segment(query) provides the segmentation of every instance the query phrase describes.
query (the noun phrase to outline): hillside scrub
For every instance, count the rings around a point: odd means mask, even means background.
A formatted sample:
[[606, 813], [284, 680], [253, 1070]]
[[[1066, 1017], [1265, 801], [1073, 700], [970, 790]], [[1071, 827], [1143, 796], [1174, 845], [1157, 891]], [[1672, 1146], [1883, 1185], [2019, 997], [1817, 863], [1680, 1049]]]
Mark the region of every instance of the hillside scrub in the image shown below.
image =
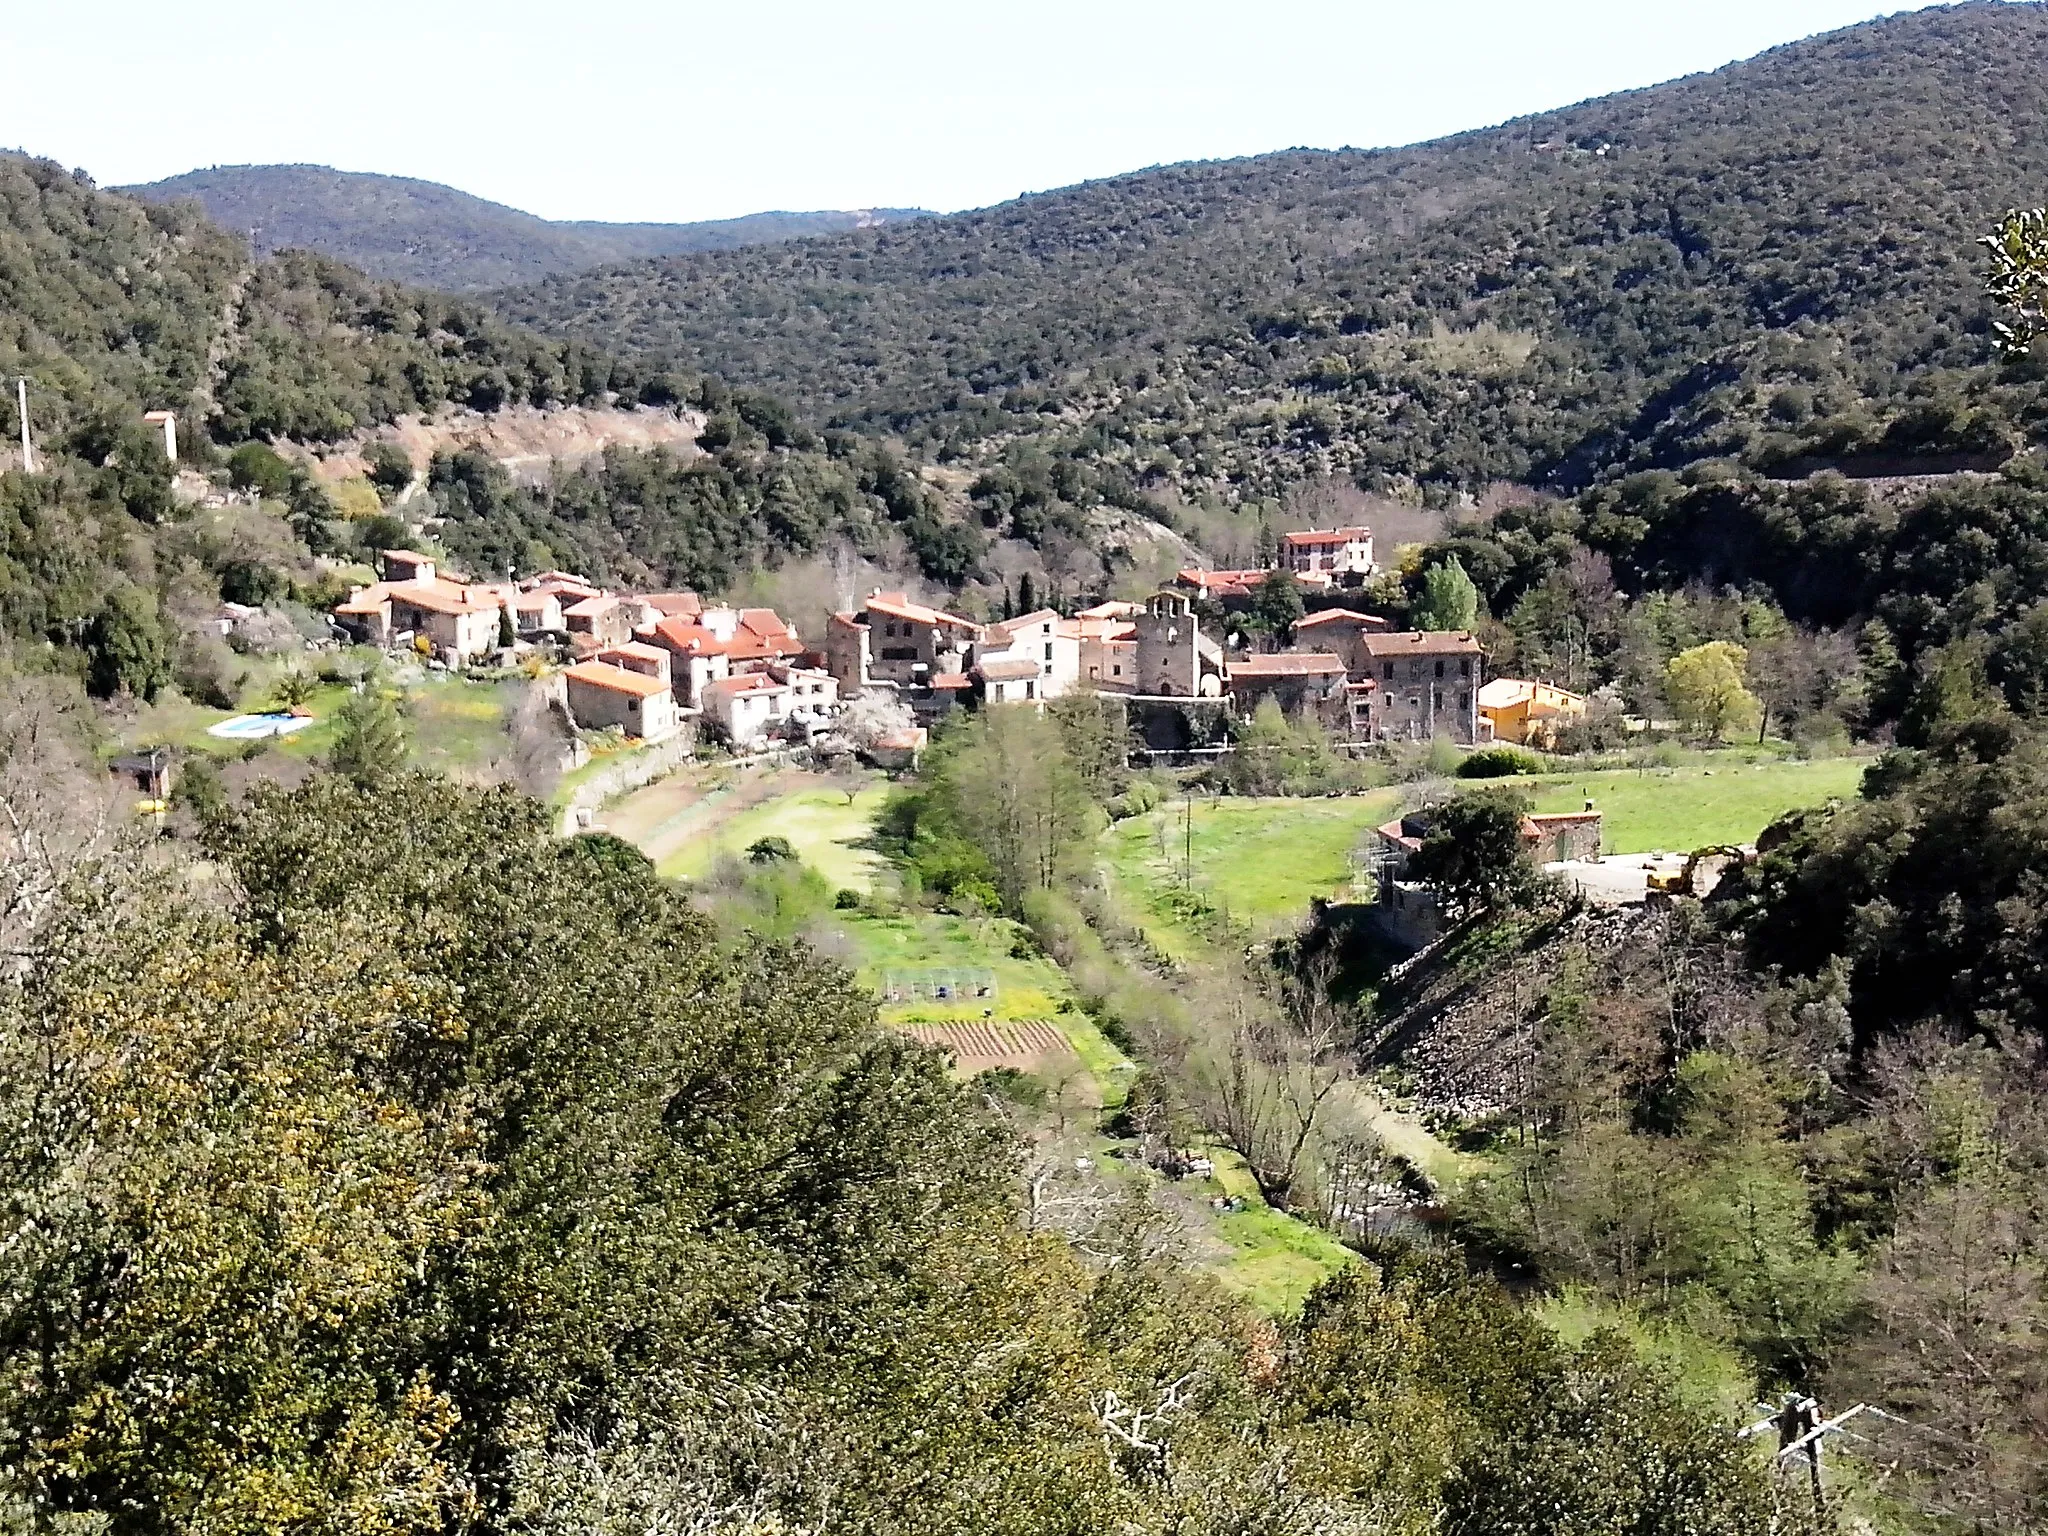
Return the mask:
[[[621, 1530], [679, 1517], [706, 1531], [1030, 1532], [1114, 1528], [1321, 1533], [1368, 1517], [1380, 1530], [1491, 1529], [1527, 1492], [1502, 1470], [1524, 1457], [1582, 1464], [1561, 1506], [1659, 1531], [1748, 1532], [1771, 1517], [1773, 1493], [1756, 1460], [1635, 1362], [1598, 1343], [1567, 1349], [1458, 1267], [1414, 1258], [1338, 1278], [1284, 1326], [1249, 1319], [1210, 1285], [1143, 1255], [1105, 1266], [1015, 1220], [1007, 1134], [931, 1052], [878, 1031], [871, 1001], [801, 947], [756, 938], [727, 943], [638, 857], [598, 839], [553, 840], [533, 802], [414, 776], [371, 791], [330, 775], [293, 792], [263, 791], [206, 821], [205, 850], [232, 887], [176, 854], [85, 865], [20, 927], [0, 1006], [10, 1222], [0, 1372], [0, 1466], [9, 1516], [124, 1531]], [[1588, 1396], [1633, 1407], [1595, 1434], [1570, 1408]], [[1651, 1464], [1692, 1491], [1675, 1502]]]
[[1995, 368], [1977, 277], [1984, 222], [2048, 178], [2042, 79], [2048, 20], [2031, 7], [1963, 5], [1891, 17], [1777, 49], [1724, 69], [1398, 150], [1299, 151], [1147, 169], [968, 213], [788, 245], [680, 256], [547, 280], [498, 296], [504, 313], [560, 334], [665, 356], [782, 396], [820, 418], [899, 434], [922, 454], [996, 476], [1020, 456], [1073, 463], [1055, 505], [986, 497], [987, 514], [1030, 538], [1033, 524], [1093, 509], [1113, 479], [1196, 498], [1276, 498], [1289, 483], [1328, 475], [1448, 501], [1503, 479], [1570, 492], [1629, 471], [1747, 457], [1761, 470], [1864, 460], [1910, 465], [1993, 464], [2039, 421], [2039, 377]]

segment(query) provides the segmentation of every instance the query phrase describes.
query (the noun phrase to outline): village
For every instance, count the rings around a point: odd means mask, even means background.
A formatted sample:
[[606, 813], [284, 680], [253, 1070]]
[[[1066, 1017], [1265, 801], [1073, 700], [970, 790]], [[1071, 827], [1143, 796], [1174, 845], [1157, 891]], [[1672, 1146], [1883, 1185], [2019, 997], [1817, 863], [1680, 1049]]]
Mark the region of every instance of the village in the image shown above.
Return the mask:
[[[810, 642], [771, 608], [731, 608], [689, 591], [626, 593], [607, 590], [579, 575], [550, 569], [519, 580], [471, 582], [412, 550], [383, 550], [381, 580], [356, 589], [332, 613], [338, 630], [357, 644], [416, 654], [448, 668], [537, 657], [557, 662], [562, 701], [575, 726], [653, 742], [696, 731], [742, 752], [769, 742], [805, 745], [829, 733], [851, 700], [876, 694], [905, 708], [917, 725], [861, 747], [895, 763], [922, 742], [917, 734], [959, 708], [1052, 701], [1083, 690], [1124, 698], [1139, 751], [1229, 750], [1228, 719], [1250, 717], [1267, 698], [1346, 743], [1446, 740], [1464, 747], [1499, 741], [1543, 743], [1587, 706], [1584, 698], [1535, 680], [1486, 678], [1484, 648], [1472, 631], [1403, 631], [1344, 602], [1378, 570], [1367, 527], [1286, 532], [1277, 566], [1245, 570], [1186, 569], [1146, 601], [1102, 601], [1065, 616], [1049, 607], [984, 624], [879, 587], [830, 617], [821, 643]], [[1231, 622], [1258, 587], [1279, 574], [1301, 589], [1305, 609], [1286, 644], [1263, 648]]]

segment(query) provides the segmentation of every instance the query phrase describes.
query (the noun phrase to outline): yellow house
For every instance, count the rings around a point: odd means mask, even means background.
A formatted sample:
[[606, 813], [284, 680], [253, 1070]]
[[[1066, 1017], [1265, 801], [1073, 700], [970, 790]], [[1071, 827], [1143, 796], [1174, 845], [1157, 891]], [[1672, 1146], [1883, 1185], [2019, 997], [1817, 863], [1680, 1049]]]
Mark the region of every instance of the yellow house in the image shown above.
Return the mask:
[[1491, 725], [1492, 739], [1547, 749], [1554, 745], [1557, 729], [1585, 715], [1587, 698], [1542, 682], [1499, 677], [1485, 684], [1479, 691], [1477, 705], [1480, 718]]

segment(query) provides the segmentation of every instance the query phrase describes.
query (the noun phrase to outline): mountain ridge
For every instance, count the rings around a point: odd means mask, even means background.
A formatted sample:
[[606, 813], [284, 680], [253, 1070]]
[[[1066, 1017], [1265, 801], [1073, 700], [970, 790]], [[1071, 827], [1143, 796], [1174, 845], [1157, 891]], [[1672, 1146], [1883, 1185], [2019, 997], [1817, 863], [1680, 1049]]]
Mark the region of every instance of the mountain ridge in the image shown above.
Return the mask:
[[675, 223], [549, 220], [433, 181], [308, 164], [211, 166], [149, 183], [111, 189], [152, 203], [194, 197], [216, 224], [245, 233], [255, 229], [260, 253], [299, 247], [341, 260], [375, 277], [454, 292], [479, 291], [634, 258], [780, 241], [929, 216], [922, 210], [892, 209], [765, 211], [728, 219]]

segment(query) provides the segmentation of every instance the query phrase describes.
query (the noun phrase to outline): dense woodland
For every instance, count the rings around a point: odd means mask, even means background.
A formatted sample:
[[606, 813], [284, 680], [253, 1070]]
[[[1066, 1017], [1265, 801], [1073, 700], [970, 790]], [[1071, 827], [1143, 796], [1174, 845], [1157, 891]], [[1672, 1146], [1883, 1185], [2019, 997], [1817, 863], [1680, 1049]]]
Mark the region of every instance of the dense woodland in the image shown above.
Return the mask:
[[[1015, 1219], [1017, 1149], [1003, 1123], [928, 1050], [883, 1033], [848, 976], [799, 949], [717, 931], [631, 849], [604, 839], [555, 840], [532, 801], [406, 776], [367, 789], [338, 774], [216, 814], [191, 856], [95, 842], [83, 817], [44, 820], [46, 861], [10, 861], [9, 973], [0, 1009], [9, 1244], [0, 1327], [0, 1497], [22, 1529], [165, 1531], [961, 1532], [1454, 1530], [1752, 1532], [1769, 1522], [1775, 1496], [1754, 1457], [1615, 1340], [1566, 1348], [1463, 1266], [1416, 1253], [1331, 1284], [1296, 1322], [1274, 1326], [1151, 1253], [1138, 1215], [1112, 1216], [1081, 1250]], [[62, 803], [61, 764], [17, 739], [8, 764], [10, 805]]]
[[1983, 3], [1917, 12], [1782, 48], [1732, 68], [1405, 150], [1294, 152], [1150, 171], [1026, 198], [978, 213], [754, 250], [678, 257], [548, 281], [502, 298], [506, 312], [560, 333], [638, 349], [783, 395], [819, 418], [895, 431], [936, 456], [995, 462], [1017, 443], [1187, 493], [1258, 494], [1316, 472], [1447, 494], [1505, 479], [1571, 490], [1611, 472], [1726, 456], [1772, 466], [1812, 459], [1991, 459], [2039, 414], [2031, 387], [2011, 401], [1980, 370], [1989, 357], [1971, 242], [2006, 206], [2034, 204], [2048, 178], [2048, 16], [2038, 6]]
[[588, 221], [551, 221], [431, 182], [306, 165], [214, 166], [122, 191], [155, 204], [195, 199], [214, 222], [237, 232], [252, 232], [259, 251], [306, 250], [329, 256], [376, 277], [443, 291], [478, 291], [645, 256], [769, 243], [921, 216], [916, 210], [773, 212], [686, 224], [611, 224]]

